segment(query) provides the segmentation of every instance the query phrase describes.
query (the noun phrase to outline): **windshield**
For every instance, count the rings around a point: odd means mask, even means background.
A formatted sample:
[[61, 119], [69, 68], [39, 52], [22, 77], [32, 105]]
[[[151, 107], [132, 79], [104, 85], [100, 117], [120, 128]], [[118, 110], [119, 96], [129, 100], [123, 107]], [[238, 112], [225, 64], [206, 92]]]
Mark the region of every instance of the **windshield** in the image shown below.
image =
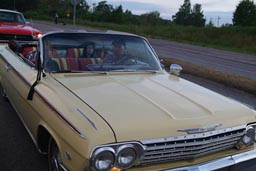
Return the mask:
[[0, 22], [13, 22], [18, 23], [25, 24], [25, 20], [23, 16], [24, 15], [18, 14], [20, 13], [10, 12], [0, 11]]
[[91, 33], [56, 33], [47, 35], [42, 38], [44, 65], [45, 72], [76, 72], [80, 71], [84, 72], [89, 71], [137, 71], [157, 71], [161, 70], [160, 64], [158, 59], [146, 40], [140, 37], [135, 36]]

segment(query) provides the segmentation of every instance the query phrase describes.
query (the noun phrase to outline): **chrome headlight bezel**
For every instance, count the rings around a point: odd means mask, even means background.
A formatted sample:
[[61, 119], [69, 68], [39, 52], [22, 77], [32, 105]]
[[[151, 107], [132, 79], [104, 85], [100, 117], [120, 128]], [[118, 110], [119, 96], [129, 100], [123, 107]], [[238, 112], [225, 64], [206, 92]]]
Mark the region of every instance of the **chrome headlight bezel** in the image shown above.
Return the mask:
[[256, 140], [256, 124], [248, 124], [247, 126], [244, 134], [240, 140], [236, 145], [236, 146], [238, 149], [242, 149], [244, 148], [252, 145], [255, 144]]
[[[117, 166], [121, 168], [125, 169], [129, 168], [134, 165], [137, 159], [137, 154], [136, 150], [133, 145], [129, 144], [128, 145], [124, 145], [120, 146], [117, 150], [117, 159], [116, 157]], [[127, 160], [131, 160], [130, 162], [128, 161], [126, 161], [130, 163], [125, 163], [125, 157], [126, 159]]]
[[[99, 146], [94, 148], [93, 152], [91, 153], [90, 160], [90, 168], [93, 170], [99, 170], [96, 165], [97, 159], [100, 154], [105, 152], [107, 151], [113, 153], [114, 157], [114, 161], [111, 167], [116, 167], [122, 169], [127, 169], [135, 165], [139, 164], [140, 160], [143, 158], [145, 149], [144, 149], [143, 145], [138, 142], [128, 142], [126, 143], [120, 143], [105, 145]], [[101, 170], [104, 171], [106, 170]]]
[[252, 126], [254, 129], [254, 141], [256, 144], [256, 123], [252, 124], [249, 125]]
[[[100, 148], [96, 150], [94, 155], [92, 159], [92, 160], [96, 162], [93, 163], [93, 168], [97, 170], [107, 171], [108, 170], [112, 167], [115, 161], [115, 158], [114, 153], [115, 153], [113, 149], [109, 147], [103, 147], [105, 148]], [[106, 154], [110, 155], [109, 156], [108, 160], [104, 160], [109, 162], [109, 166], [105, 168], [101, 168], [99, 167], [99, 163], [102, 157], [106, 157]]]
[[254, 142], [255, 137], [254, 139], [255, 136], [254, 135], [254, 131], [255, 129], [251, 126], [247, 126], [245, 135], [243, 137], [243, 143], [247, 146], [252, 145]]

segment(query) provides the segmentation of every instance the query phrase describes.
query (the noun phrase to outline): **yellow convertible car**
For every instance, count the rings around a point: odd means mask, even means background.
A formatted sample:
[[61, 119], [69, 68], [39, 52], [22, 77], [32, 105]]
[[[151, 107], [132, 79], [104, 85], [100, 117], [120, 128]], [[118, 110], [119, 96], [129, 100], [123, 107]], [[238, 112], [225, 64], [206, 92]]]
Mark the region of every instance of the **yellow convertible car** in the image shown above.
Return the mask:
[[[239, 103], [178, 77], [181, 67], [177, 65], [171, 65], [169, 74], [163, 69], [155, 52], [145, 38], [131, 34], [114, 32], [59, 31], [45, 34], [36, 44], [11, 41], [7, 44], [0, 44], [0, 81], [3, 88], [2, 93], [11, 103], [27, 129], [40, 152], [48, 155], [50, 171], [120, 171], [124, 170], [135, 171], [205, 171], [223, 169], [236, 169], [240, 171], [249, 167], [252, 162], [256, 157], [255, 143], [256, 139], [256, 114], [254, 110]], [[34, 50], [26, 52], [28, 48]]]

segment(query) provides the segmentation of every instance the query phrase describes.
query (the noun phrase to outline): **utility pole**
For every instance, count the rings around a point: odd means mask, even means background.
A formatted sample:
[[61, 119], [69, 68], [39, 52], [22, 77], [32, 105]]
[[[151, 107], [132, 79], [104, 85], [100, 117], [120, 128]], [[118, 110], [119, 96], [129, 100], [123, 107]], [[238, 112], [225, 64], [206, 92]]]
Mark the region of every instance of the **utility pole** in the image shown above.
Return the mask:
[[214, 21], [213, 23], [213, 18], [210, 18], [210, 24], [212, 24], [214, 28]]
[[76, 23], [76, 9], [77, 3], [78, 5], [80, 1], [78, 0], [71, 0], [72, 5], [74, 6], [73, 13], [73, 25], [77, 24]]
[[76, 18], [76, 0], [73, 1], [75, 1], [74, 4], [74, 8], [73, 12], [74, 10], [73, 17], [73, 24], [75, 27], [76, 21], [75, 22]]
[[217, 21], [217, 27], [219, 27], [219, 20], [222, 18], [218, 16]]

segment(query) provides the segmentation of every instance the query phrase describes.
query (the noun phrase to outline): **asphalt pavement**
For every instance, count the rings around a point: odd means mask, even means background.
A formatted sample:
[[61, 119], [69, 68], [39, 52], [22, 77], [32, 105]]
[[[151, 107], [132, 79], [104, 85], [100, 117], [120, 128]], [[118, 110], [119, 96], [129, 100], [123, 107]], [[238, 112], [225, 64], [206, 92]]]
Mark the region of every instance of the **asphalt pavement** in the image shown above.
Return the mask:
[[223, 72], [253, 79], [256, 81], [256, 55], [251, 55], [234, 52], [215, 49], [211, 48], [192, 45], [163, 40], [155, 39], [150, 39], [150, 42], [153, 46], [157, 53], [161, 57], [169, 57], [185, 61], [208, 68]]
[[[0, 171], [48, 171], [48, 163], [47, 156], [41, 154], [37, 151], [36, 147], [33, 142], [18, 116], [14, 110], [9, 102], [5, 100], [1, 95], [0, 98], [0, 157], [1, 155], [0, 162]], [[1, 91], [1, 86], [0, 89]]]

